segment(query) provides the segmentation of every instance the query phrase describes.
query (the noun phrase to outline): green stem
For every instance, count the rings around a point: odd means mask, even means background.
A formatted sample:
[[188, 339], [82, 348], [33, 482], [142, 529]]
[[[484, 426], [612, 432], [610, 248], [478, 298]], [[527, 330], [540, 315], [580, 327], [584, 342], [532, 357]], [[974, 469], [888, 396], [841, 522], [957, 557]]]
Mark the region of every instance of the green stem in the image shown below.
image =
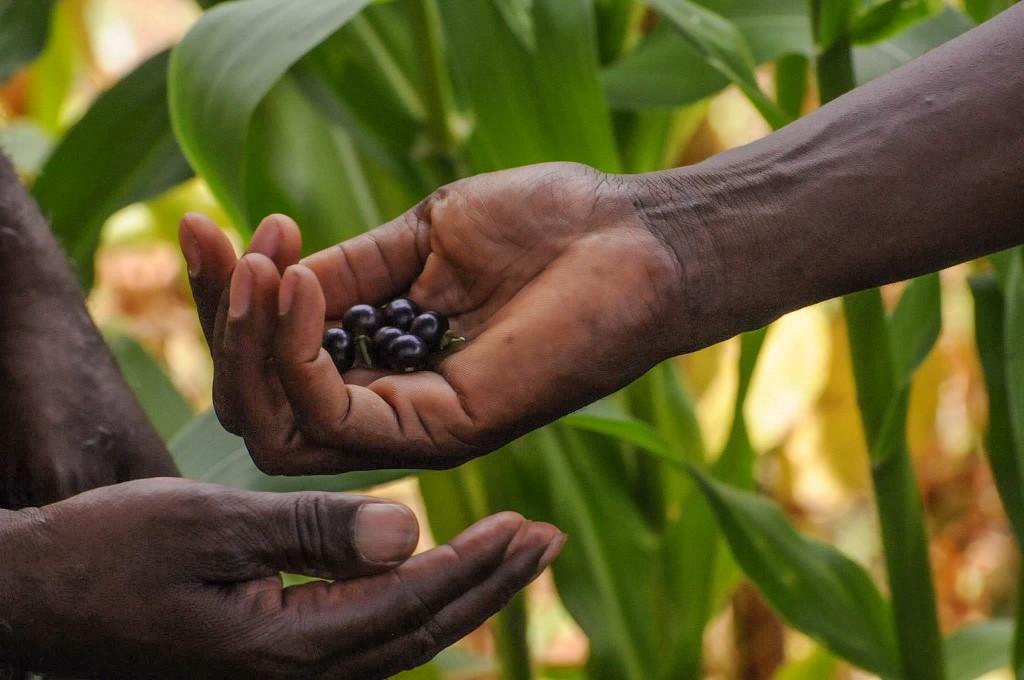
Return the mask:
[[504, 680], [533, 680], [534, 676], [527, 636], [527, 613], [524, 592], [519, 592], [495, 618], [495, 637], [501, 676]]
[[[928, 550], [928, 539], [923, 507], [904, 435], [900, 446], [871, 468], [892, 602], [896, 636], [905, 680], [942, 680], [945, 676], [944, 659]], [[891, 355], [888, 327], [880, 291], [876, 289], [845, 296], [844, 303], [855, 379], [864, 430], [870, 447], [880, 436], [886, 412], [898, 397], [898, 387]], [[819, 55], [816, 62], [818, 84], [823, 105], [856, 87], [849, 39], [841, 37]], [[900, 416], [906, 418], [906, 404]]]
[[454, 89], [449, 74], [443, 28], [436, 0], [410, 0], [408, 7], [424, 89], [423, 93], [428, 117], [428, 126], [438, 151], [445, 155], [453, 154], [461, 144], [461, 136], [457, 128], [459, 117], [455, 104]]

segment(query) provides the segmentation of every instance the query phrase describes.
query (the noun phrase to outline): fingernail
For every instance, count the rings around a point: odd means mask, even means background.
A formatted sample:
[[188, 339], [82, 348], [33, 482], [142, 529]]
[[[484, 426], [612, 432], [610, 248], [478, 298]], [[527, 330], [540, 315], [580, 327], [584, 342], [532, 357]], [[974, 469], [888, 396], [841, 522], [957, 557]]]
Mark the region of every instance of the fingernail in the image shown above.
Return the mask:
[[383, 563], [399, 561], [407, 558], [415, 548], [418, 540], [418, 524], [415, 517], [409, 509], [401, 505], [386, 503], [370, 503], [361, 507], [357, 515], [355, 526], [355, 545], [363, 559], [369, 562]]
[[262, 229], [258, 229], [254, 236], [249, 248], [250, 252], [256, 252], [265, 255], [272, 260], [278, 253], [281, 242], [281, 228], [276, 218], [270, 218], [265, 222], [266, 226]]
[[229, 315], [234, 318], [240, 318], [246, 314], [251, 304], [253, 283], [251, 270], [246, 262], [242, 260], [237, 265], [232, 276], [229, 303]]
[[180, 245], [187, 265], [188, 273], [191, 278], [197, 277], [201, 270], [202, 260], [202, 255], [200, 247], [190, 223], [191, 217], [187, 214], [181, 221]]
[[282, 278], [279, 290], [279, 315], [284, 316], [289, 312], [294, 297], [297, 275], [288, 268]]
[[567, 541], [569, 534], [561, 533], [552, 540], [545, 551], [542, 555], [539, 561], [537, 571], [538, 576], [559, 556]]

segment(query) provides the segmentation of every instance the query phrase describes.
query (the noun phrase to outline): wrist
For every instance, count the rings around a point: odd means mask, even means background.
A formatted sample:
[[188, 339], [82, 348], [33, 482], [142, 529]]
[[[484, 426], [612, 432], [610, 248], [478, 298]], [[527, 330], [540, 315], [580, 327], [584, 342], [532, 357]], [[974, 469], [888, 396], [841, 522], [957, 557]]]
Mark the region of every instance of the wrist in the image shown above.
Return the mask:
[[24, 562], [24, 557], [21, 553], [24, 542], [24, 527], [27, 515], [24, 513], [37, 511], [14, 511], [0, 510], [0, 544], [3, 548], [0, 552], [0, 673], [7, 673], [1, 677], [20, 678], [24, 670], [20, 666], [20, 647], [15, 638], [23, 600], [20, 595], [26, 588], [19, 575], [18, 565]]

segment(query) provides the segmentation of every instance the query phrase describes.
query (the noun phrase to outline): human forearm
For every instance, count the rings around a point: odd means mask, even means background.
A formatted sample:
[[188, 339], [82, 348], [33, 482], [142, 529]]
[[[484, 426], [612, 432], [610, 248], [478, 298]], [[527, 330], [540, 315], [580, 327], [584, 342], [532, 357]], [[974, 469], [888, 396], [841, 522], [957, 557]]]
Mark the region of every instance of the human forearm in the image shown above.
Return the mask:
[[1017, 6], [979, 28], [883, 78], [865, 86], [763, 140], [684, 169], [633, 178], [641, 214], [670, 241], [683, 267], [690, 324], [680, 351], [698, 348], [767, 322], [793, 309], [837, 295], [910, 277], [1024, 242], [1024, 38], [1024, 6]]
[[89, 317], [83, 299], [61, 251], [43, 219], [4, 158], [0, 157], [0, 508], [45, 504], [92, 487], [139, 477], [175, 474], [169, 455], [123, 379], [115, 361]]

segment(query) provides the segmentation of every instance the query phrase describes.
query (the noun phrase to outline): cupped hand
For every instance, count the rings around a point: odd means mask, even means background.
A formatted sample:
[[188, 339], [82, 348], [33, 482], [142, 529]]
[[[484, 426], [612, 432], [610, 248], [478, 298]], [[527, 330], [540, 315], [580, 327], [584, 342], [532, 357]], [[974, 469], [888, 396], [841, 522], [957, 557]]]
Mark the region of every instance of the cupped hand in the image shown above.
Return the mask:
[[[343, 679], [382, 678], [421, 664], [481, 624], [552, 561], [566, 540], [554, 527], [505, 512], [481, 521], [446, 545], [409, 559], [419, 533], [413, 514], [402, 506], [350, 495], [318, 493], [275, 494], [255, 493], [173, 479], [132, 482], [89, 492], [41, 509], [9, 513], [0, 519], [4, 539], [3, 578], [0, 582], [0, 659], [33, 671], [102, 678], [192, 678]], [[280, 570], [332, 579], [282, 589]]]
[[[366, 234], [297, 262], [301, 240], [295, 223], [279, 215], [267, 219], [255, 234], [249, 252], [237, 263], [226, 239], [209, 220], [194, 214], [183, 219], [182, 242], [190, 267], [194, 294], [217, 368], [215, 403], [224, 426], [243, 436], [257, 464], [267, 472], [283, 474], [327, 473], [381, 467], [443, 468], [457, 465], [628, 384], [678, 348], [680, 268], [673, 251], [639, 217], [625, 180], [577, 164], [546, 164], [473, 177], [442, 188], [401, 217]], [[340, 376], [320, 344], [325, 325], [335, 325], [349, 306], [359, 303], [382, 304], [400, 295], [449, 317], [453, 331], [467, 341], [437, 361], [433, 371], [396, 375], [355, 370]]]

